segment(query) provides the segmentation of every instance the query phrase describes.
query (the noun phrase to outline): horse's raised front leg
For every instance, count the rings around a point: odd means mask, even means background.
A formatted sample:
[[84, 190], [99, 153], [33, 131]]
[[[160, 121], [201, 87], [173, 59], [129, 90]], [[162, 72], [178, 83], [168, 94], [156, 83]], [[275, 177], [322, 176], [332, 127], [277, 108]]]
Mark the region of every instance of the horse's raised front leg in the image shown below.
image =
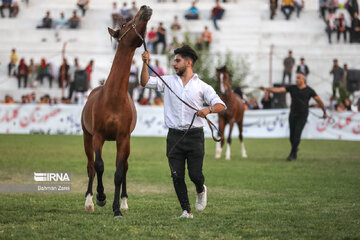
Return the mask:
[[104, 163], [102, 157], [102, 149], [104, 142], [104, 140], [102, 136], [98, 135], [94, 135], [93, 138], [93, 146], [95, 153], [95, 162], [94, 166], [96, 171], [98, 183], [97, 188], [96, 202], [98, 206], [104, 206], [106, 203], [106, 196], [104, 193], [104, 188], [103, 184], [102, 177], [104, 170]]
[[220, 158], [220, 156], [221, 158], [222, 148], [224, 144], [224, 135], [225, 127], [225, 123], [224, 119], [219, 116], [219, 131], [218, 136], [221, 137], [221, 141], [220, 142], [216, 142], [216, 151], [215, 158]]
[[[126, 186], [126, 180], [124, 181], [126, 177], [126, 172], [128, 168], [128, 166], [127, 162], [130, 151], [130, 135], [127, 136], [116, 140], [117, 144], [116, 168], [116, 170], [114, 177], [115, 191], [114, 196], [113, 207], [114, 217], [117, 218], [122, 216], [122, 214], [120, 210], [120, 202], [119, 204], [120, 192], [121, 184], [125, 182], [125, 190], [123, 187], [122, 198], [127, 199]], [[127, 206], [127, 202], [125, 201], [126, 202], [126, 206]]]
[[243, 130], [243, 125], [242, 121], [238, 123], [239, 131], [239, 137], [241, 145], [242, 155], [243, 158], [247, 158], [247, 153], [245, 147], [245, 145], [243, 141], [243, 134], [242, 136]]
[[231, 121], [229, 124], [229, 133], [227, 141], [226, 157], [226, 160], [230, 160], [231, 156], [231, 145], [232, 137], [231, 139], [232, 130], [234, 125], [234, 121]]
[[87, 169], [88, 176], [89, 180], [88, 183], [88, 187], [85, 195], [86, 199], [85, 204], [85, 210], [88, 212], [93, 212], [94, 210], [94, 205], [92, 200], [93, 196], [92, 185], [93, 187], [93, 182], [95, 174], [94, 163], [94, 154], [92, 142], [92, 136], [85, 130], [83, 130], [84, 149], [88, 160]]

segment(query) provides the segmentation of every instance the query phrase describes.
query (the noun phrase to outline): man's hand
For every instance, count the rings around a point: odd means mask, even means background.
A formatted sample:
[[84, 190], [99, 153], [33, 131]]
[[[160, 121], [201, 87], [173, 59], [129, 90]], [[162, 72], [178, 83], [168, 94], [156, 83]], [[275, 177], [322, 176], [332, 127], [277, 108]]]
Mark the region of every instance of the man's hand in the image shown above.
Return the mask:
[[323, 117], [324, 119], [328, 118], [328, 116], [326, 112], [324, 112]]
[[142, 59], [144, 63], [148, 64], [149, 63], [150, 55], [148, 51], [144, 51], [144, 53], [142, 55]]
[[210, 112], [209, 108], [203, 108], [203, 109], [198, 111], [197, 114], [197, 116], [204, 118], [210, 113]]
[[264, 87], [262, 86], [258, 88], [261, 90], [265, 91], [268, 90]]

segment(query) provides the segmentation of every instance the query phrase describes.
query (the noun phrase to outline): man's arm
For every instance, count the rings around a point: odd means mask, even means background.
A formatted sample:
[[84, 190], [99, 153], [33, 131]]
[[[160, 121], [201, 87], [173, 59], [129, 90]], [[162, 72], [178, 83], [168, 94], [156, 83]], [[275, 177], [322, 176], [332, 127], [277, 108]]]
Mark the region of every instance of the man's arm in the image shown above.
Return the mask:
[[262, 86], [262, 87], [259, 88], [264, 91], [268, 91], [274, 93], [286, 93], [286, 88], [284, 87], [275, 87], [267, 88]]
[[323, 111], [323, 118], [327, 118], [328, 116], [326, 112], [326, 109], [322, 101], [319, 96], [315, 96], [314, 98], [315, 100], [320, 106]]
[[197, 112], [197, 116], [201, 117], [203, 118], [207, 116], [210, 112], [210, 108], [213, 108], [213, 111], [211, 113], [217, 113], [222, 111], [225, 110], [225, 106], [224, 105], [220, 103], [216, 103], [215, 105], [204, 108], [201, 110]]
[[150, 77], [149, 76], [148, 68], [147, 64], [149, 63], [150, 56], [148, 52], [149, 51], [145, 51], [142, 55], [143, 64], [141, 72], [141, 81], [140, 83], [142, 87], [145, 87], [147, 83], [148, 82]]

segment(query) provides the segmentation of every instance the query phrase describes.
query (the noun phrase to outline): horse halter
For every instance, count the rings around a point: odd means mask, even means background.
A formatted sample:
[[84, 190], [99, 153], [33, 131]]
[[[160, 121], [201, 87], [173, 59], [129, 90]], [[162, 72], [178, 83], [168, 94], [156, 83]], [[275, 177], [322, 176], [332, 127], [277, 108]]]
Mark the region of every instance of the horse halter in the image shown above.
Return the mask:
[[137, 32], [135, 21], [135, 17], [132, 22], [132, 23], [131, 27], [126, 30], [117, 40], [120, 42], [127, 34], [129, 31], [133, 29], [138, 37], [140, 38], [143, 43], [144, 43], [144, 39], [138, 31]]

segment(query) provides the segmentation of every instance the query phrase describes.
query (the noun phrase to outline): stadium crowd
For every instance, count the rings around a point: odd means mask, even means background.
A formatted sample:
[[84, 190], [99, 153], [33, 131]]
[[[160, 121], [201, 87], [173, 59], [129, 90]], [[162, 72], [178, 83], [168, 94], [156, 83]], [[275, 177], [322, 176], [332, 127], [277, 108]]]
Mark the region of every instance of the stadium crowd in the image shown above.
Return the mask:
[[[60, 99], [51, 97], [46, 93], [37, 101], [35, 92], [23, 95], [17, 102], [22, 103], [33, 103], [50, 104], [83, 102], [77, 93], [82, 94], [91, 88], [90, 84], [94, 61], [90, 60], [85, 68], [80, 67], [77, 57], [71, 67], [65, 58], [58, 66], [45, 58], [37, 62], [31, 57], [28, 63], [24, 57], [19, 59], [16, 49], [12, 49], [8, 66], [8, 75], [17, 79], [19, 87], [35, 89], [44, 85], [44, 79], [48, 80], [50, 89], [54, 80], [59, 88], [66, 88], [67, 96]], [[357, 1], [349, 0], [343, 5], [339, 5], [338, 1], [332, 0], [319, 0], [319, 15], [327, 24], [326, 32], [327, 32], [331, 43], [331, 34], [336, 31], [338, 42], [342, 34], [345, 41], [349, 38], [346, 35], [350, 34], [350, 42], [360, 42], [360, 21], [358, 17], [358, 10]], [[182, 45], [179, 41], [176, 34], [182, 29], [182, 22], [176, 14], [168, 32], [163, 23], [159, 21], [158, 26], [151, 26], [146, 36], [146, 42], [150, 53], [159, 54], [169, 54]], [[129, 93], [139, 105], [148, 105], [161, 106], [163, 101], [161, 93], [153, 90], [146, 90], [139, 85], [139, 68], [134, 60], [131, 66], [129, 82]], [[336, 94], [341, 86], [346, 86], [347, 64], [343, 63], [343, 69], [335, 58], [330, 72], [333, 76], [333, 94], [328, 105], [329, 109], [340, 111], [351, 110], [351, 102], [349, 98], [341, 100]], [[77, 16], [77, 11], [73, 9], [73, 16], [67, 20], [64, 12], [61, 12], [59, 18], [54, 21], [51, 16], [50, 11], [47, 11], [38, 28], [55, 29], [56, 40], [60, 41], [60, 29], [80, 27], [81, 18]], [[114, 28], [118, 28], [135, 16], [138, 10], [137, 4], [134, 0], [129, 7], [126, 1], [119, 8], [117, 2], [113, 2], [110, 11], [110, 18]], [[310, 69], [306, 62], [304, 57], [300, 57], [300, 63], [296, 66], [291, 49], [283, 62], [284, 68], [283, 72], [282, 85], [286, 85], [286, 77], [288, 84], [292, 84], [292, 73], [302, 72], [307, 77], [310, 73]], [[238, 89], [238, 93], [242, 96], [247, 108], [251, 110], [262, 109], [268, 109], [274, 107], [272, 94], [267, 91], [259, 102], [255, 96], [248, 96]], [[298, 18], [305, 5], [305, 0], [281, 0], [281, 10], [288, 21], [295, 10]], [[195, 47], [197, 51], [210, 50], [213, 38], [209, 27], [205, 25], [203, 30], [196, 38]], [[216, 30], [220, 30], [217, 21], [225, 16], [225, 9], [221, 6], [220, 1], [216, 0], [210, 14], [210, 18]], [[203, 16], [197, 6], [198, 1], [193, 1], [190, 8], [184, 14], [184, 21], [191, 21], [199, 19]], [[17, 0], [2, 0], [1, 14], [4, 18], [3, 9], [9, 6], [9, 16], [15, 17], [19, 9], [16, 10]], [[78, 0], [76, 6], [80, 8], [83, 18], [89, 6], [89, 0]], [[278, 6], [278, 0], [270, 0], [270, 18], [274, 19]], [[159, 75], [165, 75], [165, 68], [161, 66], [159, 60], [155, 58], [155, 66], [151, 65]], [[14, 101], [11, 96], [7, 95], [2, 103], [13, 103]], [[172, 40], [167, 44], [168, 35], [172, 35]], [[156, 75], [149, 69], [149, 76]], [[161, 52], [158, 46], [162, 45]], [[352, 110], [356, 109], [354, 104]], [[88, 81], [83, 81], [84, 77]]]

